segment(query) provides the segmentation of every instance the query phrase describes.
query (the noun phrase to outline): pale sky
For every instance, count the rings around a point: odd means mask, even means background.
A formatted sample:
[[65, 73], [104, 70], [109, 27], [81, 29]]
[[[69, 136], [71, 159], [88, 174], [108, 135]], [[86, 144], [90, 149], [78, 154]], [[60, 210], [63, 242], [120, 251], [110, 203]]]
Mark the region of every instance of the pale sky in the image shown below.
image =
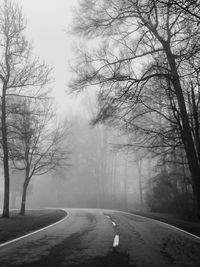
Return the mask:
[[66, 33], [66, 31], [72, 23], [72, 9], [77, 2], [77, 0], [13, 0], [18, 2], [22, 8], [24, 16], [27, 20], [27, 36], [28, 40], [32, 41], [34, 49], [33, 51], [34, 55], [39, 57], [54, 68], [53, 73], [53, 77], [55, 81], [52, 87], [54, 89], [53, 93], [56, 97], [60, 112], [67, 110], [73, 103], [65, 92], [67, 88], [67, 83], [70, 79], [69, 62], [74, 56], [72, 53], [72, 36]]

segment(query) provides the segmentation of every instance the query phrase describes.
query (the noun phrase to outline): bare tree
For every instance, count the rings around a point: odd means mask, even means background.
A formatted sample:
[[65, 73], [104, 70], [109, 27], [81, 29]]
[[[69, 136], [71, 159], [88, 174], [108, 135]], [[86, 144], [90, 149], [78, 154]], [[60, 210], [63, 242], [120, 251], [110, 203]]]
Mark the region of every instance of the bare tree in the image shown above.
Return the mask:
[[56, 118], [48, 99], [46, 100], [31, 100], [26, 99], [22, 101], [17, 113], [13, 117], [15, 123], [12, 128], [13, 136], [10, 140], [9, 148], [10, 154], [14, 167], [18, 170], [23, 170], [25, 173], [25, 177], [23, 185], [22, 199], [21, 206], [20, 215], [25, 215], [26, 194], [29, 183], [34, 175], [42, 175], [53, 170], [55, 171], [64, 166], [68, 166], [71, 152], [69, 148], [69, 142], [68, 138], [69, 134], [69, 125], [56, 125]]
[[[73, 90], [79, 91], [90, 85], [100, 85], [101, 89], [98, 96], [100, 107], [96, 121], [105, 121], [111, 118], [115, 123], [124, 122], [123, 127], [132, 124], [132, 129], [143, 133], [143, 140], [147, 145], [149, 138], [160, 136], [167, 150], [172, 140], [170, 133], [174, 132], [173, 139], [176, 135], [177, 143], [184, 148], [192, 177], [193, 190], [196, 200], [198, 213], [200, 217], [200, 168], [199, 103], [199, 70], [200, 48], [198, 40], [200, 36], [200, 26], [198, 20], [191, 20], [191, 14], [180, 7], [174, 8], [173, 1], [132, 0], [122, 1], [118, 0], [110, 1], [102, 0], [97, 2], [82, 0], [75, 21], [74, 32], [89, 37], [98, 37], [98, 43], [103, 43], [99, 48], [91, 49], [87, 52], [82, 52], [76, 69], [77, 77], [73, 81], [71, 86]], [[161, 119], [155, 120], [152, 126], [152, 120], [161, 115], [165, 123], [161, 123], [158, 128], [154, 128]], [[154, 96], [161, 96], [163, 109], [159, 109], [160, 101], [156, 102]], [[196, 10], [200, 6], [194, 3]], [[158, 94], [159, 89], [162, 93]]]
[[4, 196], [3, 217], [9, 217], [9, 156], [8, 145], [7, 112], [8, 107], [7, 100], [9, 96], [22, 95], [26, 94], [35, 97], [41, 87], [48, 83], [50, 70], [44, 63], [40, 64], [38, 60], [33, 58], [31, 54], [31, 47], [25, 37], [25, 32], [26, 24], [21, 11], [18, 5], [9, 0], [4, 0], [2, 5], [0, 7], [0, 44], [1, 48], [0, 55], [0, 81], [2, 86], [1, 95], [1, 121], [2, 143], [3, 153], [4, 175], [4, 184], [5, 192]]
[[[174, 1], [170, 1], [170, 3], [173, 7], [177, 9], [177, 8], [180, 9], [190, 16], [194, 21], [200, 21], [200, 5], [199, 1], [195, 0], [172, 0]], [[163, 0], [159, 0], [157, 1], [168, 6], [169, 2], [168, 0], [162, 1]]]

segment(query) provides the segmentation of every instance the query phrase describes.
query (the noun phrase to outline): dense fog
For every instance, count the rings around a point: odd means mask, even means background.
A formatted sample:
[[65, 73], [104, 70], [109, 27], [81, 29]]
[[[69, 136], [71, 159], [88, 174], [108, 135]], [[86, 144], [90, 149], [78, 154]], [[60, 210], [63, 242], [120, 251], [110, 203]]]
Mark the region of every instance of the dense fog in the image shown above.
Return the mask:
[[[113, 129], [103, 125], [90, 126], [91, 115], [91, 107], [94, 108], [95, 104], [89, 106], [88, 101], [85, 97], [80, 108], [70, 114], [70, 119], [65, 119], [69, 126], [69, 131], [66, 144], [62, 144], [70, 147], [71, 153], [68, 165], [46, 174], [33, 177], [29, 186], [27, 196], [27, 208], [58, 207], [110, 208], [131, 209], [141, 209], [145, 204], [145, 189], [151, 172], [150, 159], [140, 158], [139, 152], [135, 152], [120, 145], [125, 144], [125, 138], [118, 132]], [[11, 196], [10, 198], [11, 208], [20, 208], [22, 186], [24, 179], [24, 172], [18, 172], [11, 173]], [[1, 183], [3, 183], [2, 175], [1, 177]]]
[[[78, 117], [75, 124], [76, 130], [72, 137], [72, 145], [73, 149], [72, 160], [72, 166], [60, 171], [56, 174], [48, 175], [44, 177], [38, 177], [33, 184], [33, 191], [29, 196], [27, 204], [31, 207], [37, 206], [74, 207], [105, 208], [124, 208], [128, 206], [130, 208], [136, 208], [140, 207], [139, 178], [137, 167], [135, 162], [133, 162], [132, 156], [122, 152], [112, 151], [112, 147], [108, 143], [109, 132], [105, 128], [101, 127], [94, 129], [89, 128], [84, 118]], [[144, 184], [147, 176], [143, 169], [142, 183]]]
[[[164, 158], [153, 155], [140, 148], [132, 146], [130, 137], [112, 127], [103, 124], [91, 125], [91, 121], [96, 110], [97, 106], [95, 94], [88, 94], [88, 92], [79, 97], [73, 108], [63, 115], [62, 119], [67, 127], [66, 135], [62, 146], [70, 151], [69, 158], [64, 165], [43, 175], [33, 176], [28, 187], [26, 203], [26, 208], [62, 207], [89, 208], [103, 208], [129, 210], [140, 210], [166, 212], [178, 212], [190, 214], [192, 200], [191, 195], [191, 187], [188, 181], [182, 179], [183, 175], [187, 175], [187, 169], [178, 168], [174, 163], [167, 163]], [[24, 183], [25, 172], [11, 169], [10, 194], [10, 208], [19, 209], [21, 204], [23, 183]], [[2, 169], [0, 183], [0, 205], [3, 206], [3, 171]]]

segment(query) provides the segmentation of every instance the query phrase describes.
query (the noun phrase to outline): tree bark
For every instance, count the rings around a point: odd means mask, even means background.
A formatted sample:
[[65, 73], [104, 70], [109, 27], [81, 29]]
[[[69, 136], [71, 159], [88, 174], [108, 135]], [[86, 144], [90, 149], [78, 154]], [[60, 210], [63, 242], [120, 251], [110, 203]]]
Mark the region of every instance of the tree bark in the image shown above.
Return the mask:
[[24, 216], [25, 215], [26, 201], [26, 197], [28, 185], [28, 183], [26, 180], [23, 185], [23, 190], [22, 195], [21, 206], [19, 214], [20, 215]]
[[6, 86], [4, 83], [2, 91], [2, 104], [1, 109], [2, 113], [1, 117], [2, 129], [2, 140], [3, 154], [3, 158], [4, 176], [4, 200], [2, 217], [7, 218], [9, 217], [9, 202], [10, 186], [9, 167], [9, 158], [8, 151], [7, 134], [6, 115]]
[[173, 77], [172, 83], [174, 87], [176, 93], [178, 104], [180, 111], [182, 125], [182, 129], [181, 134], [185, 149], [187, 157], [189, 164], [189, 168], [191, 173], [192, 179], [193, 190], [195, 197], [196, 201], [197, 215], [200, 219], [200, 168], [198, 158], [196, 151], [194, 142], [192, 136], [191, 129], [188, 116], [184, 97], [176, 65], [175, 59], [171, 51], [169, 44], [168, 44], [163, 45], [163, 46], [166, 52], [167, 57]]

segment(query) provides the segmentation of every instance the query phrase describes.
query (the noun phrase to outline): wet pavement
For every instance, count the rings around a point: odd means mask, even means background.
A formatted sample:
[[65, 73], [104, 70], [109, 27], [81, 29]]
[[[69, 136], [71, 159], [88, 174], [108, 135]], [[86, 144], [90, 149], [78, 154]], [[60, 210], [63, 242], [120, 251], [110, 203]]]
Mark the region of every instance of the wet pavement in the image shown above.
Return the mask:
[[[0, 267], [7, 267], [11, 266], [32, 267], [36, 266], [43, 267], [59, 267], [63, 266], [76, 267], [129, 267], [162, 267], [160, 266], [200, 267], [200, 240], [175, 229], [153, 220], [123, 213], [105, 210], [73, 209], [67, 209], [69, 216], [60, 223], [33, 235], [8, 245], [4, 247], [0, 248]], [[118, 236], [118, 243], [114, 242], [116, 235]]]

